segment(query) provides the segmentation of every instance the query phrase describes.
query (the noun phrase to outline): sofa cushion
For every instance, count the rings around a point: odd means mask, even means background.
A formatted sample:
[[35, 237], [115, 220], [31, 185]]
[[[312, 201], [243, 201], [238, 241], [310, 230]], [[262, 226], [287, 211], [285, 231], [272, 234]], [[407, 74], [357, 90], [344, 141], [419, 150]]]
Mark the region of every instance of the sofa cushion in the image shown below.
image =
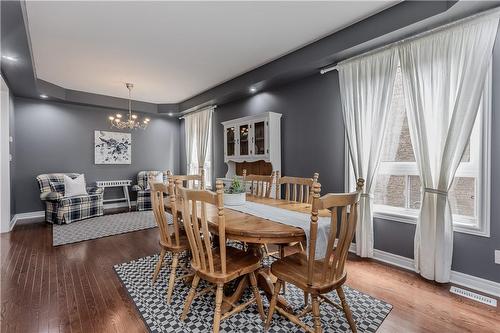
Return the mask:
[[36, 177], [40, 190], [41, 193], [46, 192], [50, 192], [51, 190], [50, 186], [50, 182], [64, 182], [64, 175], [66, 175], [72, 178], [76, 178], [79, 174], [75, 173], [55, 173], [51, 174], [43, 174], [39, 175]]
[[70, 197], [82, 195], [87, 195], [85, 179], [84, 174], [82, 174], [77, 177], [73, 179], [65, 175], [64, 176], [65, 197]]
[[97, 194], [93, 195], [86, 195], [69, 197], [65, 197], [60, 200], [60, 205], [62, 206], [83, 204], [93, 202], [97, 202], [101, 199], [101, 194]]
[[163, 172], [160, 172], [156, 174], [150, 174], [148, 178], [146, 189], [146, 190], [150, 190], [151, 188], [150, 184], [152, 183], [150, 182], [163, 182], [164, 179]]

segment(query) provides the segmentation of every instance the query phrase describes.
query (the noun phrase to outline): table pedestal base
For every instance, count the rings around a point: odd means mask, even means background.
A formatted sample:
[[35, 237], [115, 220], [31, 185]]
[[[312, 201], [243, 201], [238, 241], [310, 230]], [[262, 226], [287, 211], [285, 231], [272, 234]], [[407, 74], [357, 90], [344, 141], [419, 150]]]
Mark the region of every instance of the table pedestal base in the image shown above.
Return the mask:
[[[271, 273], [269, 267], [264, 267], [255, 272], [259, 289], [263, 290], [269, 302], [270, 302], [274, 292], [274, 283], [276, 279]], [[242, 297], [242, 296], [249, 284], [247, 276], [244, 276], [238, 283], [236, 288], [230, 296], [225, 296], [223, 302], [221, 310], [223, 314], [230, 311], [232, 307], [231, 304], [236, 304]], [[288, 312], [292, 312], [293, 311], [284, 298], [279, 295], [277, 299], [277, 306]], [[262, 249], [260, 244], [248, 244], [249, 248], [249, 251], [252, 251], [261, 258], [263, 257]]]

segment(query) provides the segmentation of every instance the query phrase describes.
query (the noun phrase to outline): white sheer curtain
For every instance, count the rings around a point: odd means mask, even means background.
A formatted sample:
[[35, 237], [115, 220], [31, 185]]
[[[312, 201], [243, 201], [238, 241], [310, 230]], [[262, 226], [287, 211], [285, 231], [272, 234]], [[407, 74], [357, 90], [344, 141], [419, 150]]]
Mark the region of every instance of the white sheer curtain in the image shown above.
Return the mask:
[[453, 244], [453, 224], [450, 206], [447, 195], [472, 130], [478, 109], [498, 27], [498, 17], [475, 21], [451, 28], [402, 44], [398, 47], [402, 72], [406, 107], [412, 142], [423, 188], [423, 197], [416, 230], [414, 246], [415, 268], [425, 278], [439, 282], [449, 282], [451, 267]]
[[192, 114], [188, 114], [185, 118], [185, 139], [186, 147], [187, 169], [188, 174], [198, 174], [203, 167], [205, 170], [205, 183], [209, 187], [211, 183], [211, 165], [206, 165], [211, 163], [211, 158], [207, 155], [211, 153], [212, 129], [212, 116], [214, 108], [212, 107], [204, 110], [198, 111]]
[[373, 257], [373, 187], [380, 159], [380, 154], [387, 121], [387, 115], [390, 107], [395, 75], [397, 68], [397, 51], [393, 48], [372, 55], [349, 60], [338, 65], [341, 98], [344, 121], [351, 160], [356, 178], [365, 178], [365, 188], [359, 204], [359, 215], [356, 231], [356, 251], [359, 256], [366, 257]]

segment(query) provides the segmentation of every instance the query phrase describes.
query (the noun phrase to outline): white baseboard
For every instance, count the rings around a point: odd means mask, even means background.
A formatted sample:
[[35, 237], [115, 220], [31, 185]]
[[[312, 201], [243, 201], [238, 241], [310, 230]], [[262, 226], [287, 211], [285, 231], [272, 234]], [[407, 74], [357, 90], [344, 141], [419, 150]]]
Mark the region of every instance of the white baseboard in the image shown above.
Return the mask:
[[[11, 220], [9, 224], [9, 232], [13, 230], [18, 221], [37, 218], [43, 219], [45, 216], [45, 212], [43, 211], [34, 211], [36, 212], [31, 212], [15, 214]], [[107, 209], [122, 208], [128, 207], [128, 204], [125, 202], [118, 202], [114, 203], [104, 204], [103, 208], [106, 210]], [[136, 204], [136, 201], [131, 201], [131, 205], [133, 208]]]
[[31, 212], [16, 214], [14, 216], [10, 222], [9, 227], [9, 231], [12, 231], [17, 222], [22, 220], [38, 218], [44, 218], [45, 216], [45, 212], [43, 211], [34, 211], [36, 212]]
[[478, 291], [498, 297], [500, 297], [500, 283], [495, 282], [463, 273], [452, 270], [450, 279], [452, 283], [470, 288]]
[[[455, 284], [491, 295], [493, 296], [500, 297], [500, 283], [488, 280], [463, 273], [451, 270], [450, 283]], [[372, 259], [399, 267], [408, 270], [415, 271], [414, 263], [413, 259], [401, 256], [376, 249], [374, 249], [374, 256]], [[352, 243], [349, 250], [351, 252], [356, 253], [356, 244]]]

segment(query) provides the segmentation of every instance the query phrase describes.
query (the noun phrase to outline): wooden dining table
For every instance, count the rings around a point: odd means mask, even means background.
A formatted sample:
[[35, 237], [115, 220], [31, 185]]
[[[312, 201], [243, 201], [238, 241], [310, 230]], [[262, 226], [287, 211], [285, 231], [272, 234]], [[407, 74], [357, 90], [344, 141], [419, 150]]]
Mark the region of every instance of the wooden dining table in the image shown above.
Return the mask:
[[[226, 239], [243, 242], [247, 244], [251, 251], [263, 259], [262, 244], [287, 244], [295, 242], [306, 242], [306, 236], [303, 229], [238, 211], [225, 206], [224, 210]], [[311, 210], [311, 204], [268, 198], [263, 198], [247, 195], [247, 201], [263, 204], [288, 210], [310, 214]], [[275, 280], [268, 267], [263, 267], [256, 273], [259, 286], [270, 300], [274, 292], [273, 284]], [[232, 304], [236, 304], [243, 294], [248, 285], [247, 277], [243, 277], [238, 283], [232, 294], [224, 297], [222, 312], [226, 312], [230, 310]], [[214, 234], [218, 234], [218, 229], [217, 216], [218, 212], [215, 206], [207, 205], [207, 218], [210, 230]], [[285, 299], [280, 296], [276, 305], [291, 311]], [[178, 213], [182, 215], [181, 205], [177, 204]], [[319, 216], [329, 213], [320, 211]], [[166, 203], [166, 207], [170, 209], [170, 203]]]

